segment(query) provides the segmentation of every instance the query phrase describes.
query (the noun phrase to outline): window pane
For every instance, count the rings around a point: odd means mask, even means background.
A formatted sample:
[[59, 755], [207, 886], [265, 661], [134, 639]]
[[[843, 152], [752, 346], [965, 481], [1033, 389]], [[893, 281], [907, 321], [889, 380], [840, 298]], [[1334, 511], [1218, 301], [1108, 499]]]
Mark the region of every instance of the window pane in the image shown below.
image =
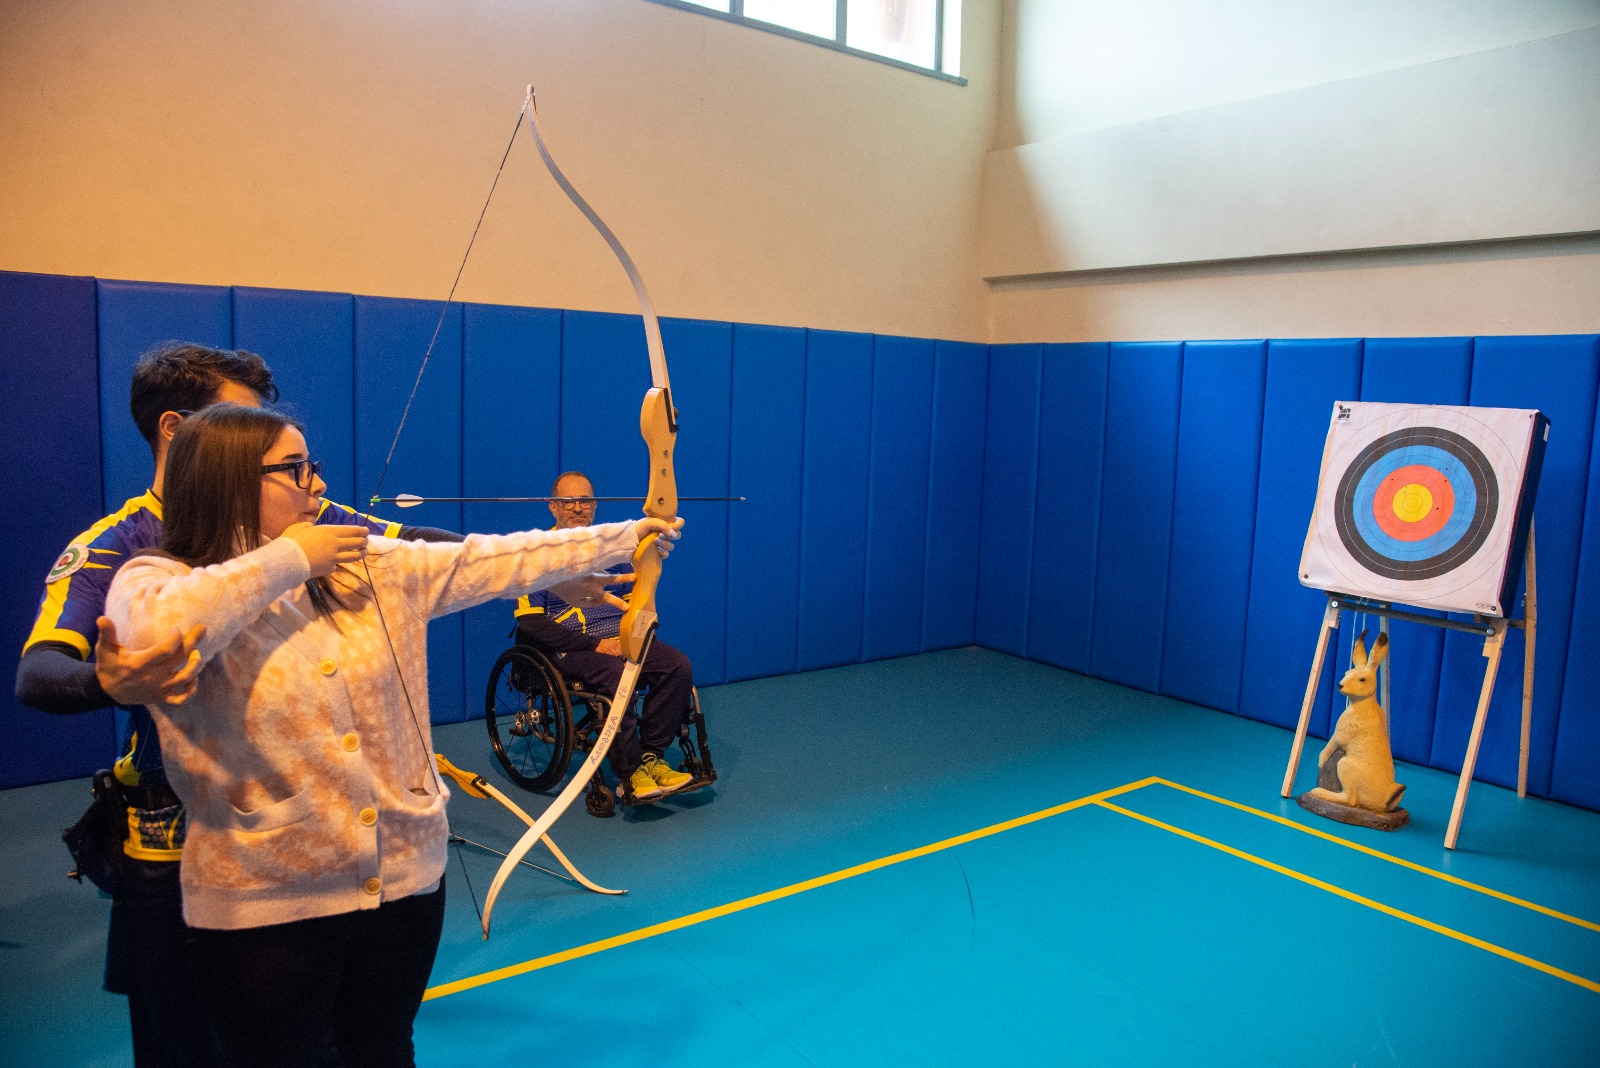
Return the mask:
[[936, 0], [849, 0], [847, 46], [931, 69], [934, 64]]
[[744, 0], [743, 13], [750, 18], [830, 39], [836, 37], [836, 0]]
[[944, 0], [943, 44], [942, 67], [944, 73], [960, 76], [962, 6], [961, 0]]

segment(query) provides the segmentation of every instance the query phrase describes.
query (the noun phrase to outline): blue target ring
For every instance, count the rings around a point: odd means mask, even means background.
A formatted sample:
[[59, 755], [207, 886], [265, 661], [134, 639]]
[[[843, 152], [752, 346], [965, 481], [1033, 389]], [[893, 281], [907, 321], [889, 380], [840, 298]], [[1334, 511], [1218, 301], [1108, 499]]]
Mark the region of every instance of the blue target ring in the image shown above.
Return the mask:
[[[1414, 444], [1397, 448], [1380, 456], [1365, 472], [1355, 486], [1353, 501], [1369, 503], [1367, 507], [1356, 506], [1352, 521], [1361, 539], [1376, 552], [1391, 560], [1413, 562], [1425, 560], [1446, 553], [1468, 533], [1476, 510], [1477, 488], [1469, 468], [1454, 454], [1436, 445]], [[1443, 476], [1455, 494], [1455, 508], [1441, 530], [1418, 541], [1405, 541], [1392, 536], [1379, 525], [1371, 505], [1383, 480], [1398, 469], [1413, 465], [1430, 467]]]
[[[1374, 573], [1393, 580], [1416, 581], [1439, 577], [1462, 565], [1482, 547], [1492, 531], [1499, 506], [1498, 482], [1487, 458], [1477, 446], [1459, 434], [1436, 427], [1412, 427], [1384, 435], [1363, 448], [1342, 476], [1334, 499], [1335, 526], [1342, 544], [1354, 560]], [[1373, 506], [1385, 477], [1411, 464], [1431, 468], [1446, 481], [1455, 497], [1455, 509], [1441, 529], [1414, 542], [1393, 537], [1379, 526]]]

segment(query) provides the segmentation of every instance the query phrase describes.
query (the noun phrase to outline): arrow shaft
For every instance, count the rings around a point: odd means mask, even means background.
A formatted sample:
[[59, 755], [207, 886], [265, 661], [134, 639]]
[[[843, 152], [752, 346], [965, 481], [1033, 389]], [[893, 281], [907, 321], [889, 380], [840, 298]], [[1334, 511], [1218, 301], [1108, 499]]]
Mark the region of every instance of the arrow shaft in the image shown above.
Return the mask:
[[[564, 497], [423, 497], [403, 495], [396, 497], [373, 497], [370, 504], [400, 504], [404, 505], [428, 503], [516, 503], [569, 501], [575, 499]], [[701, 502], [741, 502], [747, 499], [742, 496], [728, 497], [679, 497], [678, 501]], [[638, 496], [626, 497], [607, 497], [586, 498], [598, 502], [642, 502], [648, 498]]]

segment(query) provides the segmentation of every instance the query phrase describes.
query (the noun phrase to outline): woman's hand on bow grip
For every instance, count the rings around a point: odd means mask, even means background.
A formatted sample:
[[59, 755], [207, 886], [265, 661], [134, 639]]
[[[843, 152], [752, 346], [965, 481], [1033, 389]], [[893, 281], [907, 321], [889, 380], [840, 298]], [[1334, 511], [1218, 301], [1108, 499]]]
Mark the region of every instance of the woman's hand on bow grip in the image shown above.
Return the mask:
[[357, 562], [367, 554], [368, 528], [359, 526], [323, 525], [301, 522], [290, 526], [282, 536], [296, 542], [304, 553], [310, 565], [310, 571], [313, 578], [329, 576], [340, 564]]
[[684, 521], [680, 516], [670, 522], [652, 517], [648, 517], [637, 522], [635, 528], [638, 539], [642, 541], [651, 534], [659, 535], [653, 546], [660, 557], [664, 558], [669, 555], [673, 548], [672, 542], [678, 540]]

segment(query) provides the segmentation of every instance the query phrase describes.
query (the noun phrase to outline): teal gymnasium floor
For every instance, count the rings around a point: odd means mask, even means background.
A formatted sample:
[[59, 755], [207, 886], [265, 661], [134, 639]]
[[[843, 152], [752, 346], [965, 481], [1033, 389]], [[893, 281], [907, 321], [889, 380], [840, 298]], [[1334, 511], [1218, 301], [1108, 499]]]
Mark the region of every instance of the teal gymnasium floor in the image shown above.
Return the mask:
[[[475, 910], [500, 859], [468, 848], [451, 862], [446, 933], [417, 1029], [419, 1065], [779, 1066], [930, 1065], [1600, 1065], [1600, 815], [1475, 783], [1456, 852], [1441, 846], [1456, 778], [1437, 770], [1400, 766], [1412, 825], [1391, 835], [1314, 818], [1278, 795], [1289, 732], [991, 652], [968, 649], [706, 689], [702, 695], [721, 783], [705, 793], [604, 822], [574, 810], [553, 837], [597, 882], [630, 888], [625, 898], [602, 898], [524, 868], [497, 904], [492, 940], [480, 940]], [[123, 1001], [99, 992], [106, 905], [94, 889], [61, 878], [70, 863], [57, 836], [88, 800], [85, 780], [0, 793], [0, 830], [10, 848], [10, 877], [0, 883], [0, 1063], [105, 1066], [130, 1064]], [[450, 806], [457, 831], [481, 842], [512, 842], [521, 828], [500, 806], [457, 794]], [[498, 777], [479, 721], [435, 729], [438, 747], [456, 763]], [[1315, 745], [1299, 783], [1312, 785]]]

